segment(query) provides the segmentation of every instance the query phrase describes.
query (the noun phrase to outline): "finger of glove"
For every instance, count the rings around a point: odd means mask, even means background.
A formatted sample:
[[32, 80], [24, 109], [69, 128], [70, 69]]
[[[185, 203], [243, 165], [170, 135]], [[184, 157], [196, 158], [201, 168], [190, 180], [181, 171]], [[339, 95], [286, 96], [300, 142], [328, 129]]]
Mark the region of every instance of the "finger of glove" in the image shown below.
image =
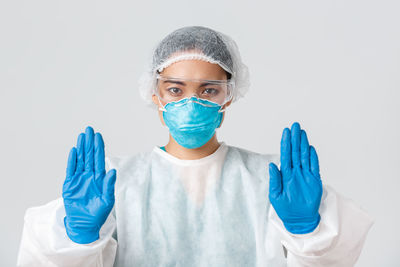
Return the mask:
[[89, 172], [93, 172], [94, 170], [94, 131], [92, 127], [88, 126], [85, 131], [85, 171]]
[[66, 179], [69, 179], [75, 174], [77, 162], [77, 151], [75, 147], [72, 147], [69, 153], [67, 166], [66, 171]]
[[269, 173], [270, 177], [269, 184], [269, 194], [270, 198], [277, 198], [281, 193], [283, 188], [282, 183], [282, 177], [280, 172], [278, 168], [275, 164], [271, 162], [269, 165]]
[[296, 122], [292, 124], [291, 131], [291, 135], [292, 153], [292, 163], [293, 167], [300, 167], [300, 126], [298, 122]]
[[78, 136], [77, 145], [77, 163], [76, 172], [80, 173], [83, 172], [84, 168], [85, 160], [85, 154], [84, 150], [85, 144], [85, 135], [86, 134], [82, 133]]
[[114, 193], [116, 177], [116, 170], [114, 169], [110, 169], [106, 174], [103, 181], [103, 195], [104, 195], [109, 199], [114, 199]]
[[72, 180], [76, 178], [77, 177], [74, 177], [75, 172], [77, 163], [77, 152], [75, 147], [73, 147], [70, 151], [68, 158], [68, 160], [66, 172], [66, 178], [64, 181], [62, 189], [62, 194], [63, 198], [67, 197], [69, 194], [69, 190]]
[[291, 164], [291, 153], [290, 130], [286, 127], [283, 131], [282, 135], [281, 144], [281, 153], [280, 158], [281, 164], [281, 168], [283, 175], [285, 177], [285, 173], [289, 173], [291, 168], [292, 168]]
[[105, 174], [105, 161], [104, 142], [102, 136], [98, 131], [95, 135], [94, 140], [94, 166], [96, 180], [97, 179]]
[[311, 144], [310, 149], [310, 168], [313, 175], [319, 179], [320, 179], [320, 175], [319, 162], [317, 153], [314, 147]]
[[302, 169], [306, 170], [310, 170], [310, 159], [309, 144], [306, 132], [303, 130], [301, 130], [301, 165]]

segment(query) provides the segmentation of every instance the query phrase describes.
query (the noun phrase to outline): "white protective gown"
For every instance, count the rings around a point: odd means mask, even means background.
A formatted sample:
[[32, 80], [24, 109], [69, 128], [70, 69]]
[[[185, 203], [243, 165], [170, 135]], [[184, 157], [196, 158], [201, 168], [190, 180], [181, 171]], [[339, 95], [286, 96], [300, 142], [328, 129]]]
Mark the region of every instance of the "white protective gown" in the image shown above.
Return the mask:
[[18, 266], [214, 266], [327, 266], [354, 266], [359, 256], [368, 232], [374, 220], [356, 203], [334, 191], [332, 187], [324, 184], [320, 210], [321, 220], [319, 225], [311, 234], [295, 235], [288, 232], [270, 204], [268, 196], [269, 177], [268, 162], [279, 164], [279, 154], [260, 154], [222, 143], [213, 154], [197, 160], [181, 160], [169, 154], [157, 146], [151, 151], [127, 157], [106, 157], [107, 169], [116, 168], [115, 206], [100, 232], [100, 239], [90, 244], [77, 244], [70, 240], [66, 234], [63, 222], [65, 214], [62, 197], [43, 206], [30, 208], [26, 212], [22, 238], [18, 258]]

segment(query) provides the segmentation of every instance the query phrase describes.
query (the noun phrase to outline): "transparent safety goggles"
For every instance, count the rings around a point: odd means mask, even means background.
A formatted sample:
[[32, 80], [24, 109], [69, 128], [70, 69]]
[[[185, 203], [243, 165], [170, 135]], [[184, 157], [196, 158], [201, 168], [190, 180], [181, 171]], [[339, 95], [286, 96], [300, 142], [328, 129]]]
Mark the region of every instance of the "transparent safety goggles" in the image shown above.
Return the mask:
[[192, 79], [163, 76], [156, 74], [157, 82], [155, 93], [163, 103], [165, 105], [171, 102], [179, 101], [185, 98], [189, 98], [196, 95], [199, 99], [207, 100], [222, 105], [232, 99], [232, 92], [234, 84], [233, 80], [214, 80]]

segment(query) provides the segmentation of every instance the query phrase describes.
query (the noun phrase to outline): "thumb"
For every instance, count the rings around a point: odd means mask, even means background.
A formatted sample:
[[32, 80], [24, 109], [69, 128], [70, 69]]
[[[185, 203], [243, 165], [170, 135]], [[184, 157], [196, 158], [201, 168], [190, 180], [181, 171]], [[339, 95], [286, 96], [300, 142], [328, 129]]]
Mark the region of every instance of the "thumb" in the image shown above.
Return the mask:
[[114, 192], [116, 177], [116, 170], [114, 169], [110, 169], [106, 174], [103, 180], [103, 194], [107, 194], [105, 195], [109, 197], [114, 197]]
[[271, 162], [269, 165], [269, 172], [270, 176], [269, 187], [269, 191], [270, 197], [275, 198], [276, 198], [281, 194], [282, 188], [282, 177], [280, 172], [278, 168], [275, 164]]

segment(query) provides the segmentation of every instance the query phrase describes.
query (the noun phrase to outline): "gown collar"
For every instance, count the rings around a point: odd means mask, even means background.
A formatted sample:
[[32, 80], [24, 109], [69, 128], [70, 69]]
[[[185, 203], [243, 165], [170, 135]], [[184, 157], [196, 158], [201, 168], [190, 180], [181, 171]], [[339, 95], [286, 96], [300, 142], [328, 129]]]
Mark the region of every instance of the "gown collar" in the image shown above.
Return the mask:
[[153, 147], [153, 152], [157, 153], [158, 155], [171, 162], [180, 165], [193, 165], [204, 164], [218, 160], [219, 160], [223, 159], [225, 154], [226, 154], [228, 147], [225, 142], [221, 141], [223, 142], [219, 142], [220, 146], [213, 153], [209, 155], [199, 159], [189, 160], [180, 159], [170, 154], [162, 149], [158, 146]]

